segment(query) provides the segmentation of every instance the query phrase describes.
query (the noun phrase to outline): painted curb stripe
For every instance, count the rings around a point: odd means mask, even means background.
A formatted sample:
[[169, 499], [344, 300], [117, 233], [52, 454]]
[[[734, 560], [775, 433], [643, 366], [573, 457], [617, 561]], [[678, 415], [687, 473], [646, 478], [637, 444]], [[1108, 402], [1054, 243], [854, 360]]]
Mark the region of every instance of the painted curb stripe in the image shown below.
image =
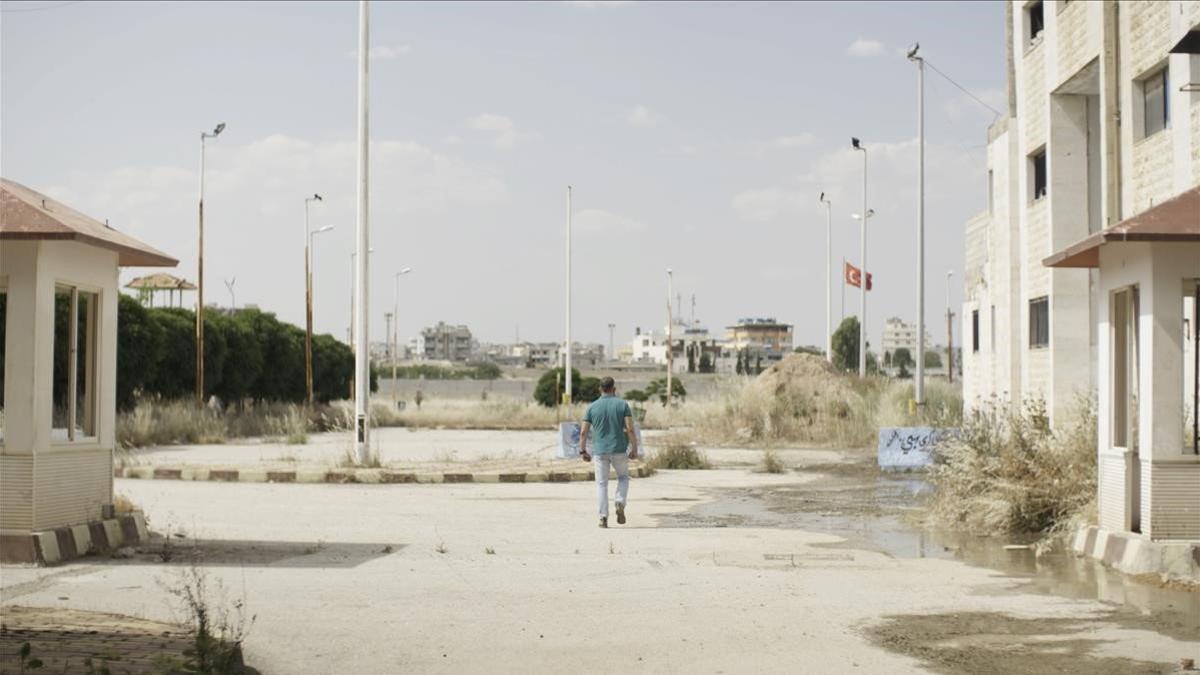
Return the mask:
[[[330, 471], [207, 469], [183, 467], [125, 467], [114, 469], [114, 478], [256, 483], [388, 484], [536, 483], [541, 482], [590, 482], [595, 480], [595, 471], [569, 471], [494, 473], [425, 473], [403, 472], [375, 469], [346, 469]], [[654, 475], [655, 471], [643, 466], [631, 468], [630, 477], [645, 478]], [[100, 522], [91, 524], [93, 541], [97, 539], [95, 528]], [[615, 479], [615, 472], [610, 474], [610, 479]]]

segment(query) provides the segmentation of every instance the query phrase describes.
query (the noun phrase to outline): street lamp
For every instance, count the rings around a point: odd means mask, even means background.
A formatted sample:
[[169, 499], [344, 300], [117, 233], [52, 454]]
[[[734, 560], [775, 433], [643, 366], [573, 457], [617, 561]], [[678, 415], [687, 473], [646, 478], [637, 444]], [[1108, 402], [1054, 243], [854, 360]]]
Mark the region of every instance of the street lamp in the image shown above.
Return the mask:
[[410, 267], [405, 267], [394, 274], [394, 304], [392, 316], [393, 317], [391, 341], [392, 341], [391, 357], [392, 363], [392, 391], [393, 407], [395, 407], [396, 399], [397, 356], [398, 348], [398, 324], [399, 320], [398, 309], [398, 299], [399, 283], [400, 277], [412, 271]]
[[827, 252], [825, 280], [826, 284], [826, 315], [825, 348], [827, 362], [832, 362], [832, 340], [831, 289], [831, 200], [826, 199], [825, 193], [821, 192], [818, 201], [826, 206], [826, 246]]
[[312, 233], [309, 223], [309, 206], [314, 201], [323, 201], [320, 194], [314, 193], [312, 197], [308, 197], [304, 199], [305, 213], [305, 232], [304, 247], [305, 269], [305, 308], [306, 322], [305, 345], [305, 366], [306, 402], [310, 409], [313, 404], [312, 334], [312, 318], [311, 249]]
[[[351, 278], [350, 291], [351, 295], [350, 310], [350, 343], [353, 351], [357, 354], [357, 346], [355, 342], [355, 320], [356, 314], [355, 310], [354, 295], [355, 277], [357, 268], [356, 263], [357, 250], [350, 252], [351, 266]], [[373, 254], [376, 250], [370, 247], [368, 252]]]
[[946, 274], [946, 300], [947, 334], [948, 338], [947, 345], [947, 381], [953, 383], [953, 378], [953, 315], [950, 299], [951, 297], [951, 281], [953, 274], [953, 270], [948, 270]]
[[204, 185], [205, 163], [205, 141], [209, 138], [216, 138], [225, 128], [225, 122], [220, 122], [211, 133], [205, 132], [200, 133], [201, 147], [199, 185], [198, 238], [198, 260], [197, 307], [195, 315], [196, 354], [195, 365], [195, 371], [196, 397], [198, 406], [204, 406], [204, 325], [203, 321], [204, 309], [203, 293], [204, 289]]
[[861, 223], [860, 234], [861, 241], [860, 262], [862, 266], [862, 276], [860, 280], [861, 313], [859, 337], [859, 377], [864, 377], [866, 373], [866, 344], [867, 300], [866, 277], [867, 271], [866, 221], [874, 213], [867, 208], [867, 150], [856, 137], [852, 137], [852, 149], [863, 152], [863, 202], [862, 213], [866, 215], [860, 219]]
[[616, 323], [609, 323], [608, 326], [610, 334], [609, 345], [609, 354], [608, 359], [610, 362], [615, 360], [613, 335]]

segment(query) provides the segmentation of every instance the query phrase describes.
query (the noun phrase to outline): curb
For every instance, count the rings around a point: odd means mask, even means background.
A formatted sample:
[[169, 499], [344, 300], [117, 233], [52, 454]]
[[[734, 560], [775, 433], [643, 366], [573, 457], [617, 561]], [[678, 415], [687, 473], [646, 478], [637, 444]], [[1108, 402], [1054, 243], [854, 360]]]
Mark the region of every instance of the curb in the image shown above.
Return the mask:
[[1200, 545], [1187, 541], [1152, 540], [1139, 534], [1112, 531], [1096, 526], [1085, 526], [1077, 530], [1072, 538], [1071, 549], [1078, 555], [1094, 559], [1121, 572], [1132, 575], [1149, 574], [1158, 574], [1195, 583], [1200, 582]]
[[[582, 482], [595, 480], [595, 471], [567, 471], [468, 473], [456, 472], [424, 473], [375, 469], [284, 470], [236, 469], [209, 469], [193, 467], [147, 467], [116, 467], [113, 472], [114, 478], [134, 479], [253, 483], [361, 484], [430, 484]], [[654, 475], [655, 470], [645, 466], [630, 467], [630, 477], [645, 478]], [[610, 471], [610, 479], [615, 481], [615, 473]]]
[[27, 534], [3, 535], [4, 562], [46, 564], [54, 564], [88, 555], [108, 552], [149, 539], [143, 514], [136, 512], [130, 515], [83, 524], [33, 532]]

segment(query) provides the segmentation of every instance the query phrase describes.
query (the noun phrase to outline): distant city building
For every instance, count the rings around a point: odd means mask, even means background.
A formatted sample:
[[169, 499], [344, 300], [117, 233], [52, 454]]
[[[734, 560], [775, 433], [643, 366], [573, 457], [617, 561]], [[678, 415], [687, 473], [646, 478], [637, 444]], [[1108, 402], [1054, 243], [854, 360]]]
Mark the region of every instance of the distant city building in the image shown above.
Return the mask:
[[468, 327], [464, 325], [452, 325], [441, 322], [435, 325], [422, 330], [419, 342], [423, 342], [423, 349], [417, 352], [426, 360], [466, 361], [472, 358], [477, 346]]
[[778, 322], [773, 318], [743, 318], [735, 325], [727, 327], [725, 346], [731, 349], [751, 349], [765, 352], [786, 353], [793, 351], [793, 325]]
[[[917, 327], [898, 318], [893, 317], [886, 320], [880, 345], [881, 351], [881, 357], [885, 363], [890, 362], [892, 357], [899, 348], [907, 349], [914, 361], [918, 358]], [[934, 344], [930, 334], [927, 329], [925, 336], [925, 351], [934, 351]]]

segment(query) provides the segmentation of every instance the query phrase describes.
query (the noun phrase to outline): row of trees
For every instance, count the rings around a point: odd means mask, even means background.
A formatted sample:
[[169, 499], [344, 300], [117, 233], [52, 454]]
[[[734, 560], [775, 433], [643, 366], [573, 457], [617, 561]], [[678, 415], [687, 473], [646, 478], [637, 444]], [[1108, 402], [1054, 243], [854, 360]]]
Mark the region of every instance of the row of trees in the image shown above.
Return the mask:
[[[253, 400], [301, 402], [306, 397], [303, 329], [280, 321], [272, 314], [249, 308], [230, 313], [205, 312], [205, 395], [214, 395], [226, 402]], [[181, 398], [195, 395], [195, 314], [190, 310], [178, 308], [145, 308], [134, 298], [122, 295], [118, 304], [117, 405], [125, 409], [134, 404], [139, 396]], [[351, 348], [329, 335], [313, 335], [313, 371], [314, 399], [323, 402], [348, 396], [354, 372], [354, 357]], [[371, 372], [371, 389], [377, 389], [377, 375]]]
[[[536, 402], [546, 407], [555, 407], [561, 403], [566, 389], [564, 368], [555, 368], [544, 373], [538, 380], [533, 396]], [[590, 403], [602, 396], [599, 379], [594, 377], [581, 377], [578, 370], [572, 368], [572, 393], [571, 400], [575, 402]], [[624, 393], [623, 398], [629, 401], [642, 402], [655, 398], [665, 405], [667, 400], [667, 380], [663, 377], [650, 382], [644, 390], [634, 389]], [[683, 400], [687, 393], [682, 381], [678, 378], [673, 378], [671, 386], [672, 399]]]

